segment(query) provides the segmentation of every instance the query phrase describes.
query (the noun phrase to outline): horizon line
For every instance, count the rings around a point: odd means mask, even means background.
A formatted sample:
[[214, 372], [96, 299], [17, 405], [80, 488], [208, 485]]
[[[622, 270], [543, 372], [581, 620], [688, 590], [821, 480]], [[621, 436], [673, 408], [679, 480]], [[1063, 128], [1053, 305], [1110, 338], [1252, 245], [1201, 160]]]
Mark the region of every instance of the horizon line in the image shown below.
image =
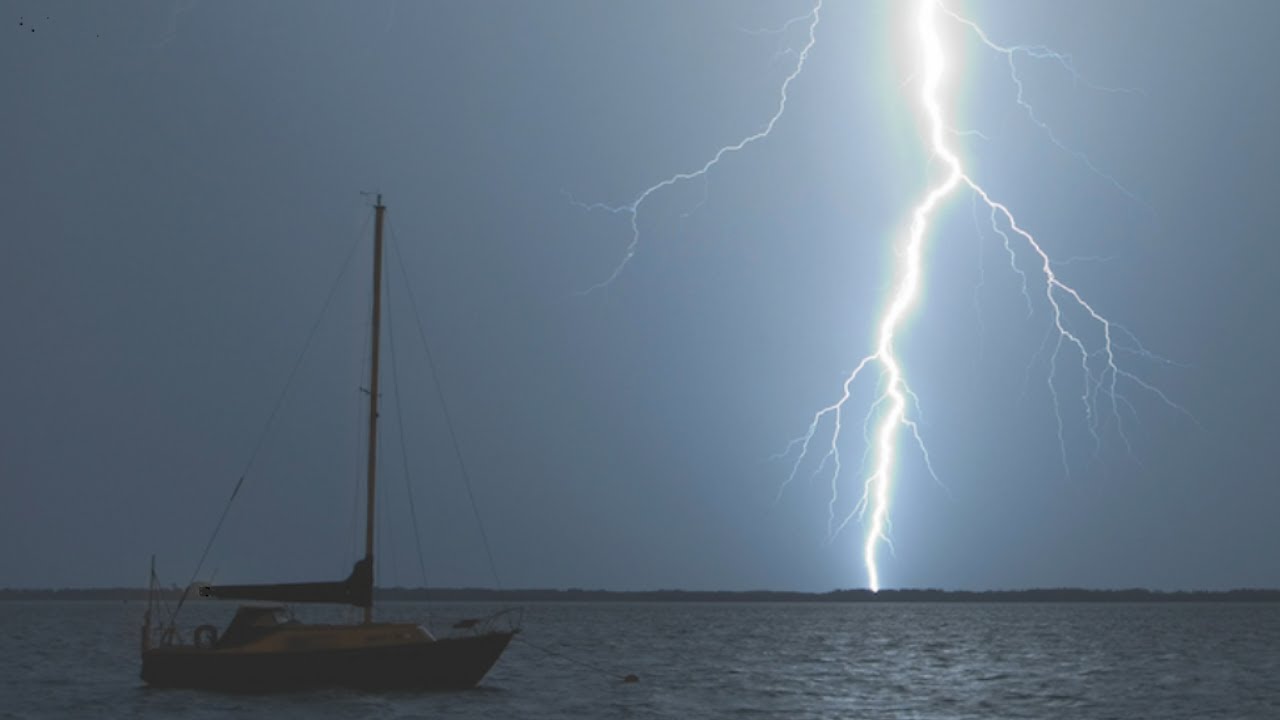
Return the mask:
[[[983, 597], [1032, 598], [1055, 595], [1061, 599], [1097, 597], [1138, 596], [1169, 599], [1184, 598], [1205, 599], [1215, 597], [1265, 596], [1280, 601], [1280, 587], [1236, 587], [1225, 589], [1156, 589], [1137, 586], [1118, 588], [1091, 588], [1076, 586], [1050, 586], [978, 590], [928, 587], [883, 588], [876, 592], [866, 588], [835, 588], [827, 590], [786, 590], [757, 588], [742, 590], [665, 588], [624, 590], [575, 586], [504, 588], [477, 586], [426, 587], [383, 586], [374, 588], [375, 594], [394, 600], [394, 596], [419, 595], [508, 597], [521, 596], [592, 596], [645, 599], [661, 599], [666, 596], [742, 599], [781, 597], [797, 599], [838, 599], [850, 597], [892, 599], [909, 596], [914, 599]], [[87, 587], [0, 587], [0, 600], [15, 596], [89, 596], [146, 596], [149, 591], [146, 587], [122, 586], [95, 586]], [[182, 593], [182, 586], [173, 585], [158, 590], [161, 594]]]

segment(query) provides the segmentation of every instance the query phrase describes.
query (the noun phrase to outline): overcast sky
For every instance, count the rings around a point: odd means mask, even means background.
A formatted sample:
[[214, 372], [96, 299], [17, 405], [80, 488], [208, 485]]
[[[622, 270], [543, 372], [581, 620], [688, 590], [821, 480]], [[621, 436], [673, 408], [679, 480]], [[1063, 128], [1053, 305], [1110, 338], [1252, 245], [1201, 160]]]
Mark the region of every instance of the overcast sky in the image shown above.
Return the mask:
[[[422, 585], [407, 497], [413, 491], [429, 585], [494, 584], [432, 385], [407, 289], [416, 299], [503, 586], [805, 590], [866, 586], [860, 524], [827, 538], [831, 480], [807, 466], [778, 498], [791, 464], [774, 459], [840, 391], [843, 378], [870, 349], [910, 207], [939, 171], [923, 147], [909, 21], [902, 5], [828, 2], [806, 65], [771, 135], [721, 162], [704, 177], [659, 190], [640, 208], [637, 254], [607, 288], [580, 294], [613, 274], [631, 240], [629, 218], [574, 203], [625, 204], [665, 177], [699, 168], [720, 149], [764, 128], [806, 37], [809, 2], [13, 2], [0, 18], [0, 130], [0, 587], [143, 585], [152, 553], [166, 582], [186, 582], [238, 476], [254, 460], [202, 575], [229, 582], [341, 578], [358, 555], [371, 245], [369, 190], [384, 192], [391, 239], [389, 307], [399, 389], [384, 363], [379, 585]], [[1060, 274], [1159, 358], [1123, 353], [1125, 366], [1187, 410], [1192, 419], [1130, 382], [1122, 411], [1130, 449], [1106, 419], [1093, 443], [1068, 354], [1059, 356], [1065, 468], [1042, 350], [1051, 315], [1034, 285], [1030, 318], [1008, 255], [965, 193], [950, 197], [930, 236], [924, 293], [899, 342], [940, 486], [913, 451], [904, 450], [892, 510], [894, 552], [880, 555], [884, 587], [1009, 588], [1040, 586], [1207, 588], [1280, 585], [1277, 349], [1274, 231], [1280, 149], [1274, 2], [956, 2], [996, 43], [1050, 46], [1069, 55], [1085, 83], [1055, 63], [1017, 57], [1026, 95], [1053, 138], [1020, 108], [1006, 61], [954, 21], [944, 26], [955, 64], [947, 113], [968, 168], [1061, 261]], [[862, 404], [847, 422], [838, 512], [857, 500]], [[315, 335], [257, 455], [259, 438], [313, 325]], [[1030, 256], [1015, 259], [1036, 280]]]

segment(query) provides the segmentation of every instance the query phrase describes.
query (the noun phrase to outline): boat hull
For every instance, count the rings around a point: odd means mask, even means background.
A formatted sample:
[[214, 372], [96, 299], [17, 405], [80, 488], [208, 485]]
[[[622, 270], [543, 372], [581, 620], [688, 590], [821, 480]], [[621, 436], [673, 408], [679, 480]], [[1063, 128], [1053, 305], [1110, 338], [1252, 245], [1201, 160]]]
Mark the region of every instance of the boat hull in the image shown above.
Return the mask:
[[142, 680], [154, 687], [187, 688], [237, 692], [268, 692], [330, 687], [347, 687], [364, 690], [454, 690], [474, 687], [491, 668], [513, 637], [514, 632], [491, 632], [479, 635], [445, 638], [431, 642], [380, 645], [375, 647], [323, 649], [275, 652], [227, 651], [202, 650], [188, 646], [150, 649], [142, 654]]

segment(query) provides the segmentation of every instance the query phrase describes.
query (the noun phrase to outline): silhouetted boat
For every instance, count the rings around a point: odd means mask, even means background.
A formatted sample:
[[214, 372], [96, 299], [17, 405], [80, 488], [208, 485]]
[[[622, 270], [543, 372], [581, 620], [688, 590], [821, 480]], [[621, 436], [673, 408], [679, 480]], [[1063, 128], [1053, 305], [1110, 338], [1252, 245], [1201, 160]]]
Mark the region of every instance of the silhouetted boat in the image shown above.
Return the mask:
[[283, 605], [241, 606], [224, 632], [209, 624], [194, 628], [189, 644], [172, 620], [159, 633], [158, 644], [153, 644], [151, 618], [155, 597], [155, 574], [152, 568], [153, 601], [148, 604], [142, 634], [142, 679], [151, 686], [241, 691], [272, 691], [341, 686], [375, 690], [462, 689], [476, 685], [499, 658], [519, 628], [513, 624], [501, 628], [498, 621], [505, 613], [455, 623], [453, 636], [436, 638], [420, 624], [373, 622], [373, 558], [379, 375], [379, 349], [384, 208], [379, 194], [376, 204], [374, 244], [365, 552], [346, 581], [257, 585], [202, 586], [199, 594], [218, 598], [253, 600], [277, 603], [325, 603], [353, 605], [365, 610], [362, 624], [313, 624], [297, 622]]

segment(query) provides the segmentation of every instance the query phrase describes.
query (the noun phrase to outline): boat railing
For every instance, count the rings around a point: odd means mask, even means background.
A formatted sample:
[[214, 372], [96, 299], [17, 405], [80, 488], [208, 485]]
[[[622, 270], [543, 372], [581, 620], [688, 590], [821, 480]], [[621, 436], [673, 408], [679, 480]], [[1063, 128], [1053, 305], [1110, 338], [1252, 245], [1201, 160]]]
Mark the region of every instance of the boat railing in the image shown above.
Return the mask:
[[465, 631], [461, 634], [484, 635], [494, 633], [512, 633], [519, 632], [523, 624], [524, 607], [509, 607], [487, 615], [477, 617], [461, 618], [451, 623], [450, 628], [455, 631]]

